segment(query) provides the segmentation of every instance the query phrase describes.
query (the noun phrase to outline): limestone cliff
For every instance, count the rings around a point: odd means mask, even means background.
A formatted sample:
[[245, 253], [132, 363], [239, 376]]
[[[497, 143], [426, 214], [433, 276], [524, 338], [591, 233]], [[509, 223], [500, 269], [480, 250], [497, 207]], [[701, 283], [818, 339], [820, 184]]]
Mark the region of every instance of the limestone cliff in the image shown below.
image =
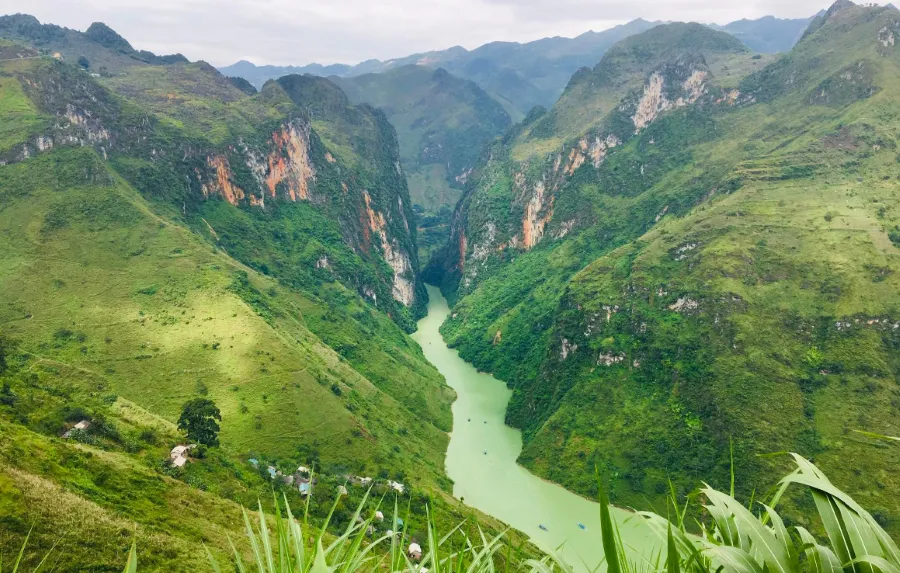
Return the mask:
[[[295, 281], [298, 276], [330, 276], [344, 282], [408, 328], [424, 308], [426, 294], [418, 276], [416, 240], [408, 191], [399, 161], [396, 136], [383, 114], [371, 108], [328, 99], [341, 91], [316, 79], [315, 94], [307, 86], [287, 83], [289, 91], [274, 83], [255, 97], [229, 92], [226, 96], [256, 107], [274, 105], [265, 117], [243, 124], [225, 125], [233, 134], [216, 140], [195, 136], [160, 120], [160, 115], [137, 110], [127, 99], [110, 92], [92, 78], [60, 62], [44, 62], [22, 72], [21, 83], [47, 119], [45, 129], [0, 153], [0, 163], [12, 163], [64, 145], [89, 146], [118, 166], [123, 175], [148, 196], [168, 202], [212, 240], [246, 262]], [[323, 223], [300, 234], [310, 237], [332, 227], [334, 235], [323, 234], [312, 242], [321, 257], [337, 262], [326, 269], [306, 260], [298, 227], [309, 226], [307, 212]], [[179, 84], [166, 88], [177, 95], [177, 89], [197, 89], [179, 75]], [[197, 82], [205, 81], [202, 74], [217, 74], [202, 67], [182, 70], [198, 75]], [[238, 210], [229, 215], [215, 205], [220, 201]], [[237, 90], [211, 77], [217, 90]], [[251, 234], [245, 224], [249, 223], [257, 229]], [[132, 85], [125, 95], [132, 98]]]
[[[594, 70], [577, 74], [558, 104], [549, 113], [534, 113], [485, 154], [479, 166], [470, 174], [466, 192], [452, 221], [450, 245], [444, 249], [443, 258], [430, 265], [427, 276], [442, 283], [452, 296], [468, 293], [518, 252], [527, 252], [547, 241], [561, 241], [596, 223], [598, 217], [589, 210], [573, 205], [572, 181], [604, 185], [604, 163], [609, 155], [654, 124], [660, 117], [685, 107], [733, 104], [737, 96], [717, 85], [707, 58], [715, 62], [731, 56], [751, 60], [745, 48], [733, 39], [699, 26], [679, 24], [652, 29], [622, 47], [615, 47]], [[660, 45], [657, 52], [641, 52], [636, 46], [659, 44], [658, 37], [665, 38], [667, 47], [674, 42], [684, 44], [673, 50]]]

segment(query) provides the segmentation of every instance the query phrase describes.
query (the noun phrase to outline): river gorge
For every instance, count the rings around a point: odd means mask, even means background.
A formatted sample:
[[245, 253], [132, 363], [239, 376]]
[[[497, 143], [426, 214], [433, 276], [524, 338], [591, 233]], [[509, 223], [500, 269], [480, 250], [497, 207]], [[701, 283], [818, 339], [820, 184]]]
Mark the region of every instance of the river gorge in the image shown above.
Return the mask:
[[[566, 560], [579, 571], [594, 570], [602, 559], [599, 505], [560, 486], [543, 480], [516, 463], [522, 448], [521, 432], [504, 424], [505, 413], [512, 392], [503, 382], [488, 374], [479, 372], [445, 344], [438, 330], [451, 311], [446, 300], [437, 288], [429, 286], [428, 315], [418, 323], [418, 330], [412, 337], [422, 346], [425, 356], [441, 373], [458, 396], [452, 408], [454, 423], [446, 459], [446, 472], [455, 483], [453, 494], [467, 504], [497, 518], [528, 535], [535, 544], [545, 550], [555, 550], [560, 547]], [[643, 553], [655, 544], [648, 529], [627, 511], [615, 510], [614, 515], [625, 544]]]

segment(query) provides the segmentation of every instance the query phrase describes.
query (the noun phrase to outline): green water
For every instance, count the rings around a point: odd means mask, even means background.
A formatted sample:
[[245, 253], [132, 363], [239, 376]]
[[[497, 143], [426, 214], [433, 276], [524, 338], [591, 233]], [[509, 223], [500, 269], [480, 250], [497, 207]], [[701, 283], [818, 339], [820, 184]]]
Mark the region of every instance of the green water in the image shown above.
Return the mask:
[[[568, 562], [580, 570], [593, 569], [602, 559], [600, 532], [599, 505], [537, 477], [515, 462], [522, 449], [521, 432], [504, 424], [506, 408], [512, 393], [504, 383], [487, 374], [480, 373], [445, 344], [438, 329], [449, 314], [447, 302], [438, 289], [428, 286], [430, 299], [427, 317], [421, 320], [413, 337], [422, 347], [426, 357], [443, 375], [459, 396], [453, 406], [454, 424], [446, 459], [446, 472], [455, 483], [453, 494], [467, 504], [495, 517], [530, 536], [533, 542], [546, 550], [564, 546], [563, 554]], [[655, 546], [648, 529], [625, 511], [616, 510], [614, 515], [626, 544], [648, 555]]]

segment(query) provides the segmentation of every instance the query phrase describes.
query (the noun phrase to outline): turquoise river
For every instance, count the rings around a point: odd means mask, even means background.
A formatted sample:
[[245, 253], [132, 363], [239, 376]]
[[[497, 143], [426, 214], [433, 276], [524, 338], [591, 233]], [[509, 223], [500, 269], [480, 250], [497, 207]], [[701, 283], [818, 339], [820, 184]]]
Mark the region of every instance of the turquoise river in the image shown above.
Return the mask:
[[[536, 476], [515, 462], [522, 449], [521, 432], [504, 424], [505, 414], [511, 392], [504, 383], [487, 374], [479, 372], [445, 344], [438, 330], [450, 312], [446, 300], [437, 289], [429, 286], [428, 315], [419, 322], [414, 338], [422, 347], [426, 357], [441, 372], [458, 396], [453, 406], [454, 424], [446, 459], [446, 471], [455, 484], [453, 494], [467, 504], [495, 517], [528, 535], [536, 545], [546, 550], [561, 548], [567, 562], [580, 571], [592, 570], [602, 562], [599, 505]], [[647, 554], [656, 545], [647, 527], [625, 510], [615, 510], [614, 515], [625, 543], [639, 553]]]

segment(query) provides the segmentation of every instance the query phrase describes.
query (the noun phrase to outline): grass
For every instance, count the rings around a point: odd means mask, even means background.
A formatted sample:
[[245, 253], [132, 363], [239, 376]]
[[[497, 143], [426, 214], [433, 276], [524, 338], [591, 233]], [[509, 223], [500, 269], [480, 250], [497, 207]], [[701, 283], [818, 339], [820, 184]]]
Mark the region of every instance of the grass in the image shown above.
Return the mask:
[[5, 118], [0, 127], [0, 153], [28, 140], [29, 135], [46, 127], [51, 119], [45, 115], [41, 114], [24, 92], [20, 84], [14, 77], [0, 77], [0, 113]]
[[157, 115], [174, 127], [193, 137], [203, 138], [219, 145], [238, 136], [252, 136], [258, 123], [282, 118], [282, 114], [277, 107], [267, 105], [262, 98], [249, 97], [235, 87], [223, 76], [204, 62], [163, 66], [132, 66], [124, 69], [122, 74], [103, 79], [104, 85]]
[[[599, 541], [605, 557], [601, 565], [608, 573], [691, 572], [758, 573], [762, 571], [828, 573], [836, 571], [894, 573], [900, 569], [900, 549], [873, 516], [837, 487], [812, 463], [798, 455], [792, 455], [796, 469], [780, 481], [780, 487], [765, 502], [750, 500], [746, 506], [735, 498], [733, 481], [729, 494], [706, 486], [697, 492], [703, 503], [702, 520], [691, 526], [686, 520], [687, 507], [672, 493], [669, 519], [653, 512], [637, 512], [630, 518], [642, 521], [656, 536], [659, 548], [648, 557], [640, 557], [624, 544], [613, 521], [605, 487], [598, 487], [602, 528]], [[324, 529], [318, 532], [308, 530], [307, 509], [295, 517], [287, 498], [274, 502], [274, 516], [267, 515], [260, 503], [255, 517], [243, 510], [244, 541], [249, 545], [249, 562], [235, 546], [230, 565], [239, 572], [278, 573], [324, 573], [330, 571], [350, 573], [385, 569], [415, 573], [422, 571], [486, 573], [515, 570], [536, 573], [570, 573], [577, 570], [553, 552], [543, 556], [527, 556], [513, 549], [504, 531], [492, 537], [479, 529], [477, 538], [470, 538], [462, 524], [444, 531], [429, 517], [423, 539], [413, 538], [399, 517], [399, 508], [395, 501], [389, 530], [382, 536], [371, 536], [381, 502], [369, 506], [365, 495], [342, 532], [329, 541]], [[787, 526], [776, 508], [788, 488], [803, 490], [815, 502], [810, 512], [818, 514], [817, 535], [802, 526]], [[131, 545], [125, 571], [138, 570], [137, 539]], [[209, 569], [215, 573], [230, 569], [208, 549]], [[423, 548], [421, 556], [411, 557], [405, 549], [410, 542], [418, 542]], [[28, 545], [27, 535], [12, 572], [16, 572]], [[38, 565], [39, 569], [55, 549], [51, 548]], [[333, 515], [337, 500], [325, 522]]]
[[[39, 174], [47, 162], [77, 163], [95, 161], [90, 151], [66, 150], [1, 170], [7, 192], [0, 218], [4, 236], [0, 280], [5, 305], [0, 313], [4, 331], [12, 335], [42, 368], [56, 368], [62, 381], [73, 372], [83, 372], [82, 391], [98, 386], [170, 421], [177, 419], [180, 405], [203, 388], [224, 413], [222, 443], [234, 452], [261, 452], [276, 457], [293, 455], [301, 437], [324, 452], [323, 462], [350, 465], [376, 473], [382, 468], [406, 471], [410, 477], [436, 483], [441, 475], [452, 393], [399, 328], [359, 304], [337, 284], [327, 287], [335, 295], [327, 299], [308, 298], [244, 268], [194, 236], [188, 229], [159, 218], [136, 192], [112, 174], [108, 185], [70, 183], [63, 194]], [[237, 273], [248, 273], [248, 287], [259, 296], [256, 308], [232, 288]], [[64, 330], [75, 334], [61, 339], [52, 334]], [[334, 383], [344, 390], [339, 398], [331, 391]], [[373, 327], [384, 333], [383, 338], [371, 338]], [[346, 359], [331, 348], [343, 348]]]

